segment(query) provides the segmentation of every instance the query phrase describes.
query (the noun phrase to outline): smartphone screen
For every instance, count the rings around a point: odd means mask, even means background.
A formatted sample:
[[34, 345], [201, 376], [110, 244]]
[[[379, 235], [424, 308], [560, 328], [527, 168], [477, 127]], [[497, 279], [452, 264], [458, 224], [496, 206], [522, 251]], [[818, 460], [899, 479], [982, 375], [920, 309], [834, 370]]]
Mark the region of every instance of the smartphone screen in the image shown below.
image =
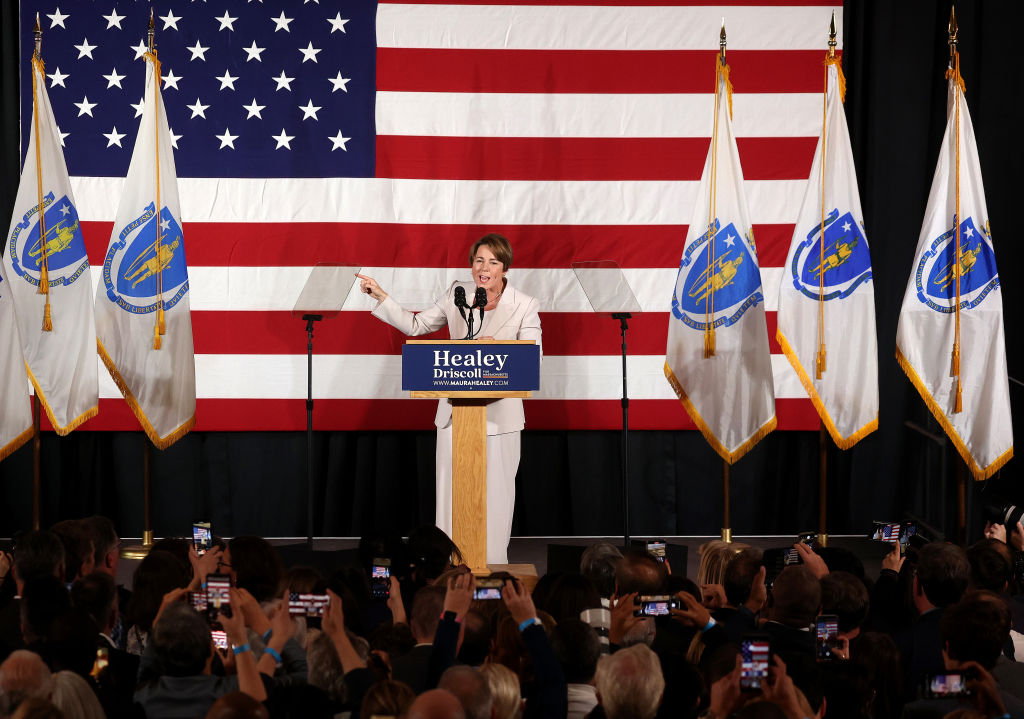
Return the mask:
[[230, 598], [229, 589], [231, 585], [231, 579], [229, 575], [215, 574], [211, 574], [207, 576], [206, 590], [207, 600], [207, 611], [212, 614], [220, 611], [222, 607], [230, 607]]
[[325, 608], [330, 602], [328, 594], [303, 594], [302, 593], [290, 593], [289, 604], [289, 613], [294, 616], [322, 617]]
[[965, 676], [960, 673], [942, 673], [940, 674], [929, 674], [926, 680], [925, 693], [926, 698], [937, 698], [967, 696], [970, 692], [966, 685]]
[[370, 580], [372, 597], [376, 599], [388, 599], [390, 595], [390, 571], [391, 561], [387, 558], [375, 558], [371, 567], [371, 573]]
[[206, 592], [189, 592], [189, 602], [196, 612], [203, 614], [207, 612], [208, 605], [207, 594]]
[[769, 637], [765, 635], [745, 635], [741, 641], [741, 655], [742, 659], [740, 685], [742, 690], [760, 690], [762, 684], [767, 678], [771, 646]]
[[900, 531], [901, 523], [880, 522], [876, 522], [870, 538], [876, 541], [880, 541], [888, 543], [897, 543], [900, 539]]
[[838, 627], [838, 615], [819, 615], [816, 620], [816, 643], [817, 657], [818, 661], [827, 661], [836, 658], [833, 650], [839, 646]]
[[211, 630], [211, 635], [215, 645], [219, 649], [224, 650], [228, 650], [228, 641], [226, 633], [224, 630]]
[[497, 600], [502, 598], [501, 592], [505, 582], [504, 578], [495, 578], [485, 577], [477, 580], [473, 598], [477, 600]]
[[197, 554], [201, 556], [212, 547], [212, 531], [210, 522], [193, 522], [193, 538], [194, 544]]
[[646, 551], [654, 556], [659, 562], [664, 562], [666, 557], [666, 542], [663, 540], [653, 540], [646, 542]]

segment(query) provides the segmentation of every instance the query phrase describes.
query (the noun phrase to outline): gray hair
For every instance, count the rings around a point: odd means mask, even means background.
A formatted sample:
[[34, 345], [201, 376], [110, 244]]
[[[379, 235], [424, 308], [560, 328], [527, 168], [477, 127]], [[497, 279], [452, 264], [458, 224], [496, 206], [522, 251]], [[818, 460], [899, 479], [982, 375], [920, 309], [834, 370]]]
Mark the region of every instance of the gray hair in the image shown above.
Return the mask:
[[645, 644], [638, 644], [603, 657], [599, 660], [595, 677], [595, 684], [608, 719], [653, 719], [657, 712], [665, 687], [665, 682], [658, 657]]
[[593, 581], [601, 596], [607, 598], [614, 594], [615, 584], [615, 572], [616, 566], [623, 555], [618, 547], [608, 542], [599, 542], [588, 547], [582, 554], [580, 564], [580, 573]]

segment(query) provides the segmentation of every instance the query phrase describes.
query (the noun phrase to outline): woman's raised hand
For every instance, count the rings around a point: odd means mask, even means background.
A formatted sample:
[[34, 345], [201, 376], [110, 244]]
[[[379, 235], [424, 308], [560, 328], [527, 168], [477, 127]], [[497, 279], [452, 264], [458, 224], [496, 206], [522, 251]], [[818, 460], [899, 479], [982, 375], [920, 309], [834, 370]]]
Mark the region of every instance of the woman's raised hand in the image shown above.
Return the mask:
[[361, 279], [360, 288], [361, 292], [369, 295], [378, 301], [382, 301], [388, 296], [373, 278], [355, 272], [355, 276]]

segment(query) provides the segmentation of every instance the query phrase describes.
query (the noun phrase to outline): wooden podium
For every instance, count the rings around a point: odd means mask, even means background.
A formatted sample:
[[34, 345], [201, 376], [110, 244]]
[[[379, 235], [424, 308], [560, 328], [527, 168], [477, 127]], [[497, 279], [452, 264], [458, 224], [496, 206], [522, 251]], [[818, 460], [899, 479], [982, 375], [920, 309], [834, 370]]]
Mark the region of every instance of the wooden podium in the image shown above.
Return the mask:
[[[452, 406], [453, 442], [452, 453], [452, 539], [462, 552], [466, 562], [474, 574], [490, 574], [486, 560], [487, 540], [487, 456], [486, 407], [491, 400], [503, 398], [529, 398], [533, 393], [527, 389], [497, 389], [504, 380], [500, 377], [489, 382], [482, 378], [480, 382], [463, 388], [413, 389], [424, 385], [425, 379], [410, 380], [405, 366], [410, 356], [403, 350], [403, 389], [409, 389], [412, 398], [450, 399]], [[537, 347], [533, 341], [507, 340], [490, 340], [486, 342], [467, 340], [432, 341], [428, 340], [408, 340], [405, 346], [427, 345], [444, 348], [465, 358], [505, 356], [502, 351], [512, 351], [511, 345]], [[539, 349], [531, 353], [537, 358], [531, 377], [539, 377]], [[514, 376], [505, 381], [510, 386], [523, 386]], [[525, 384], [537, 386], [538, 380], [527, 379]], [[460, 364], [461, 372], [468, 372], [469, 365]], [[458, 382], [472, 381], [459, 378]]]

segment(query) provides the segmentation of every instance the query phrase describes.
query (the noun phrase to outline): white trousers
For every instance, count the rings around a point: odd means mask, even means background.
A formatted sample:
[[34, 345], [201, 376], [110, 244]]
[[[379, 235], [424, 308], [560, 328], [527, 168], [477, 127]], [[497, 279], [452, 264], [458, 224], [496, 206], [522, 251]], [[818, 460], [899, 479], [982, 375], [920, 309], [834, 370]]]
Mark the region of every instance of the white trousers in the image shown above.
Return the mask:
[[[520, 446], [521, 433], [517, 431], [495, 435], [488, 435], [486, 448], [487, 456], [487, 564], [508, 564], [507, 550], [512, 527], [515, 499], [515, 480], [520, 458]], [[450, 536], [452, 532], [452, 425], [437, 430], [436, 469], [436, 525]]]

